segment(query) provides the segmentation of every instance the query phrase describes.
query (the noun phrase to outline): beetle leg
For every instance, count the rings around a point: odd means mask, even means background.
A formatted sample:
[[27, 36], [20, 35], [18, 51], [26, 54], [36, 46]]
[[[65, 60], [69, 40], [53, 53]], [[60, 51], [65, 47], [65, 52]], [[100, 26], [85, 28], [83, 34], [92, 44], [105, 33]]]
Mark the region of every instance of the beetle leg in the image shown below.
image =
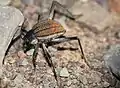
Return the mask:
[[[22, 25], [22, 26], [19, 26], [18, 29], [16, 32], [19, 30], [19, 27], [21, 27], [21, 28], [20, 34], [16, 37], [14, 38], [13, 36], [12, 40], [9, 45], [6, 51], [5, 56], [7, 55], [9, 50], [14, 43], [21, 38], [23, 34], [23, 29], [25, 33], [26, 32], [28, 31], [24, 30], [25, 26], [24, 28], [24, 24], [26, 20], [27, 19], [25, 19]], [[4, 64], [5, 58], [4, 56], [2, 64]], [[14, 36], [15, 36], [15, 35], [14, 34]]]
[[57, 85], [60, 86], [58, 81], [58, 77], [56, 73], [54, 65], [52, 61], [51, 56], [45, 44], [43, 42], [42, 46], [43, 52], [47, 62], [50, 67], [51, 67], [54, 74], [55, 78], [57, 82]]
[[51, 59], [51, 55], [50, 55], [48, 50], [46, 46], [44, 45], [46, 44], [42, 44], [42, 46], [43, 52], [47, 61], [49, 66], [52, 67], [53, 64]]
[[[23, 23], [22, 26], [19, 26], [18, 29], [16, 32], [19, 30], [19, 27], [21, 27], [21, 31], [20, 31], [20, 34], [18, 36], [14, 38], [15, 35], [13, 36], [12, 40], [9, 46], [8, 50], [16, 41], [22, 37], [22, 35], [24, 35], [24, 33], [23, 32], [27, 33], [27, 31], [23, 29], [25, 29], [24, 24], [25, 24], [26, 18]], [[16, 33], [15, 34], [16, 34]]]
[[41, 14], [38, 13], [37, 24], [41, 18]]
[[46, 58], [46, 62], [47, 61], [49, 66], [52, 67], [53, 73], [54, 71], [55, 78], [57, 78], [56, 71], [55, 73], [55, 68], [51, 59], [51, 56], [47, 48], [43, 42], [42, 46], [43, 52]]
[[33, 53], [32, 62], [33, 62], [34, 70], [36, 69], [36, 60], [38, 53], [39, 44], [36, 44], [35, 47], [35, 49]]
[[4, 66], [5, 57], [8, 53], [8, 52], [13, 44], [19, 39], [20, 39], [21, 35], [17, 36], [14, 40], [13, 38], [7, 49], [5, 53], [5, 55], [3, 59], [2, 63]]
[[49, 19], [54, 19], [55, 13], [56, 12], [60, 14], [62, 14], [70, 18], [70, 19], [74, 19], [74, 16], [67, 10], [69, 9], [67, 9], [62, 5], [56, 1], [53, 1], [50, 9], [49, 15]]
[[80, 49], [82, 54], [81, 58], [84, 59], [84, 60], [89, 67], [90, 67], [90, 66], [87, 61], [84, 54], [83, 50], [82, 45], [79, 38], [77, 37], [72, 37], [60, 36], [60, 37], [53, 39], [49, 42], [50, 45], [57, 44], [64, 42], [70, 41], [73, 40], [77, 40], [79, 44]]
[[21, 27], [21, 37], [24, 36], [25, 36], [25, 35], [28, 31], [24, 29], [26, 28], [28, 23], [27, 24], [27, 19], [25, 18], [23, 23]]

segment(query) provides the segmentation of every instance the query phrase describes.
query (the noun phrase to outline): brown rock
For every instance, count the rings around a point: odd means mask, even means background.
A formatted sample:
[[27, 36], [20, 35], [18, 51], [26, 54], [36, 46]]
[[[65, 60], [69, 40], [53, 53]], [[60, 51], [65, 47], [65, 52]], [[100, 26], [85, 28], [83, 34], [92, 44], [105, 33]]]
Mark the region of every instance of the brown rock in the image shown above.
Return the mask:
[[115, 12], [120, 13], [120, 1], [118, 0], [110, 0], [108, 1], [110, 10], [111, 11]]

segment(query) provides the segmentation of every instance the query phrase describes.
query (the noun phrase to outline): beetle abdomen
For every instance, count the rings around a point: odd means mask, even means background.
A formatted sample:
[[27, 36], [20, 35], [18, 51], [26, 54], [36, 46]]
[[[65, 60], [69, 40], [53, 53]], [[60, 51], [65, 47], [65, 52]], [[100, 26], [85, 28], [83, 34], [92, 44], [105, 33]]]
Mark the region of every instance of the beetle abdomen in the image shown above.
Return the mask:
[[46, 20], [42, 22], [37, 23], [35, 26], [33, 26], [32, 30], [34, 30], [34, 35], [35, 33], [36, 37], [50, 37], [48, 38], [55, 37], [61, 35], [63, 35], [65, 32], [65, 30], [61, 24], [53, 20], [47, 19], [49, 20]]

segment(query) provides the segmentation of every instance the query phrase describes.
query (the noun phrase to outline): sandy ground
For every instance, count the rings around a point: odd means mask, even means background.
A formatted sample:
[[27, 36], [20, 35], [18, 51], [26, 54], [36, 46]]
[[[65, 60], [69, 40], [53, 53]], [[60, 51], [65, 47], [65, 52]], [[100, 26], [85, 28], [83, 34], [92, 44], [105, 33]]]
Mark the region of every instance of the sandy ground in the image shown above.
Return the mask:
[[[65, 87], [62, 88], [115, 88], [114, 82], [114, 78], [112, 78], [105, 66], [103, 60], [103, 56], [112, 44], [118, 44], [120, 41], [120, 37], [119, 28], [120, 26], [119, 21], [114, 21], [114, 25], [110, 25], [106, 28], [101, 31], [97, 30], [89, 30], [89, 29], [78, 24], [71, 20], [67, 19], [68, 20], [63, 20], [65, 27], [67, 30], [65, 36], [78, 36], [78, 38], [80, 38], [87, 61], [89, 63], [90, 67], [89, 68], [83, 59], [81, 59], [81, 54], [80, 50], [57, 50], [57, 47], [67, 47], [78, 48], [79, 46], [77, 42], [78, 41], [75, 41], [67, 42], [52, 46], [48, 47], [48, 49], [50, 52], [52, 56], [52, 60], [56, 68], [56, 72], [61, 76], [60, 79], [61, 84]], [[33, 69], [32, 58], [32, 54], [33, 50], [27, 52], [27, 54], [23, 53], [22, 49], [17, 49], [17, 51], [14, 47], [20, 45], [18, 44], [22, 41], [18, 41], [11, 49], [8, 54], [5, 61], [3, 78], [2, 79], [1, 84], [1, 88], [58, 88], [53, 73], [51, 69], [48, 65], [42, 53], [42, 49], [40, 47], [36, 62], [36, 69], [35, 73]], [[11, 6], [12, 5], [15, 6], [21, 10], [26, 18], [28, 18], [29, 22], [28, 28], [31, 28], [35, 22], [37, 18], [37, 13], [36, 13], [40, 8], [41, 7], [37, 6], [38, 2], [36, 5], [28, 5], [28, 6], [22, 3], [18, 2], [12, 2]], [[93, 31], [97, 31], [97, 33], [95, 32]], [[120, 87], [115, 87], [118, 88]]]

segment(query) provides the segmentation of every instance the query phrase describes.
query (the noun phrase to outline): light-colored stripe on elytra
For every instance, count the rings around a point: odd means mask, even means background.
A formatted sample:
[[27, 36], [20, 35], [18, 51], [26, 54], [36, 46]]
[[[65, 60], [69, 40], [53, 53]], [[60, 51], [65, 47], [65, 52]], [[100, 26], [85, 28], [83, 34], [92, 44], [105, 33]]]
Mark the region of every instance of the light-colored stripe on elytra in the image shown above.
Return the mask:
[[38, 39], [43, 40], [47, 39], [56, 38], [63, 35], [65, 32], [58, 32], [60, 33], [55, 33], [51, 35], [47, 36], [40, 37], [42, 36], [38, 37]]

